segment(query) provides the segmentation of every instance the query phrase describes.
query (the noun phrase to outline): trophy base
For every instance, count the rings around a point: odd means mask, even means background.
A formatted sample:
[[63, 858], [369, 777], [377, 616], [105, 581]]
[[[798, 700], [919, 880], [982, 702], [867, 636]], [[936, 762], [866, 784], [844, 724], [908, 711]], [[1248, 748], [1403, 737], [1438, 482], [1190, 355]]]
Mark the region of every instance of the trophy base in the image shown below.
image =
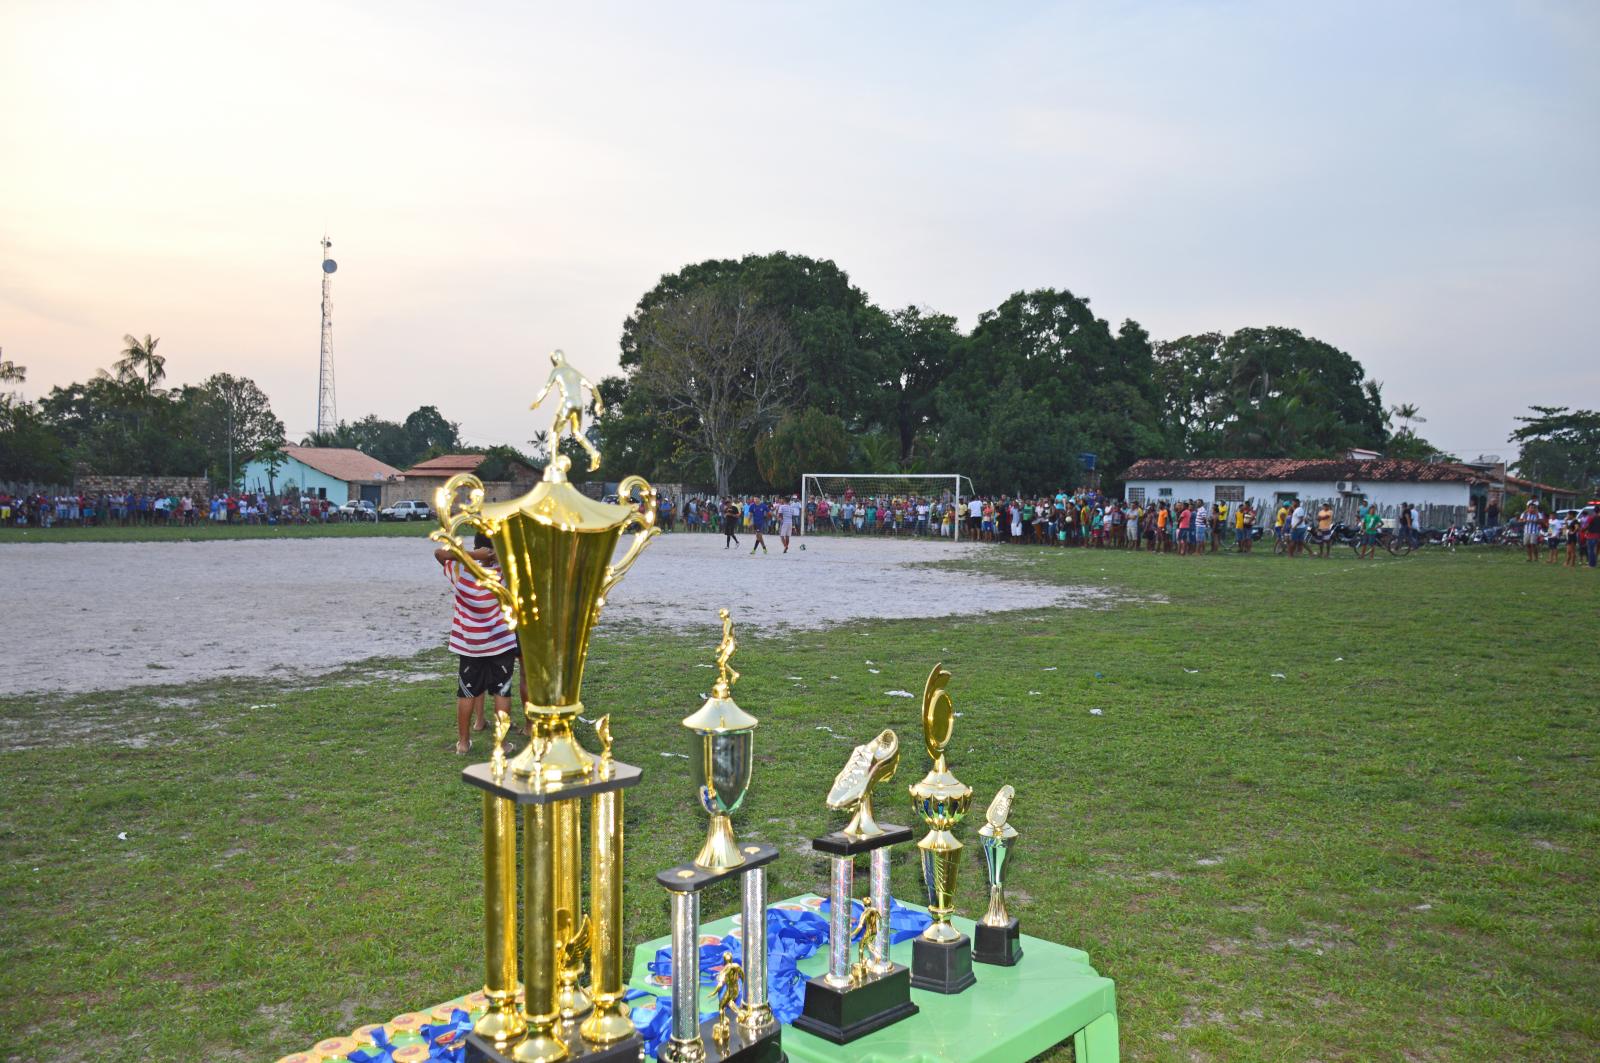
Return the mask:
[[[636, 1032], [620, 1041], [606, 1046], [593, 1045], [583, 1038], [574, 1023], [563, 1023], [556, 1028], [558, 1034], [567, 1047], [568, 1053], [563, 1059], [563, 1063], [642, 1063], [644, 1039]], [[494, 1042], [474, 1033], [466, 1039], [465, 1063], [514, 1063], [511, 1053], [515, 1047], [515, 1042], [506, 1044], [503, 1051], [495, 1046]]]
[[979, 963], [1013, 967], [1023, 956], [1021, 944], [1018, 918], [1013, 918], [1004, 926], [992, 926], [980, 922], [976, 924], [972, 950], [972, 961]]
[[945, 994], [957, 994], [975, 984], [976, 978], [972, 971], [972, 955], [971, 940], [961, 934], [957, 940], [947, 943], [932, 942], [920, 937], [914, 940], [910, 984], [915, 988]]
[[703, 1021], [700, 1031], [705, 1053], [705, 1063], [787, 1063], [787, 1057], [781, 1046], [781, 1026], [775, 1021], [769, 1024], [768, 1029], [751, 1039], [736, 1021], [730, 1021], [730, 1033], [728, 1045], [725, 1051], [718, 1048], [712, 1032], [717, 1019]]
[[918, 1013], [919, 1009], [910, 999], [910, 971], [902, 965], [894, 964], [888, 973], [858, 985], [842, 988], [831, 985], [821, 976], [810, 979], [806, 986], [802, 1014], [792, 1023], [797, 1028], [836, 1044], [845, 1044]]

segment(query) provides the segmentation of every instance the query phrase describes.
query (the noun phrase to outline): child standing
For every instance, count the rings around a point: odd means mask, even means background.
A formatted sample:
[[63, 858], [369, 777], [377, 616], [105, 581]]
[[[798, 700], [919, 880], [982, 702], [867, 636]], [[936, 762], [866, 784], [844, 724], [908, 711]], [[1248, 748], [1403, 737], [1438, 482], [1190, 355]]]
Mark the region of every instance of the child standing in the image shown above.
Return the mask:
[[[516, 635], [507, 624], [496, 597], [442, 547], [434, 553], [453, 589], [453, 612], [448, 648], [458, 656], [457, 729], [456, 754], [465, 756], [470, 750], [469, 720], [473, 731], [485, 731], [484, 698], [492, 692], [496, 712], [510, 712], [512, 685], [517, 657]], [[486, 568], [498, 573], [494, 551], [487, 537], [477, 534], [471, 556]]]

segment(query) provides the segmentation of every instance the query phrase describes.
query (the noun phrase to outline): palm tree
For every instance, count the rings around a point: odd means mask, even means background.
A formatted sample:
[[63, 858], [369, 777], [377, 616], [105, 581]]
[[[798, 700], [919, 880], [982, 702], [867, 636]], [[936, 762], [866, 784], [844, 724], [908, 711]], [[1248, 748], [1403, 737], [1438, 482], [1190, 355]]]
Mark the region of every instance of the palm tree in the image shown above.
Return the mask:
[[1401, 421], [1400, 432], [1405, 433], [1412, 433], [1411, 422], [1426, 423], [1426, 418], [1421, 417], [1419, 407], [1411, 402], [1391, 406], [1390, 413]]
[[142, 341], [130, 334], [125, 334], [123, 339], [125, 346], [121, 353], [122, 357], [112, 365], [120, 382], [127, 383], [142, 382], [147, 390], [154, 391], [156, 384], [165, 377], [164, 357], [154, 352], [160, 338], [153, 338], [147, 333]]

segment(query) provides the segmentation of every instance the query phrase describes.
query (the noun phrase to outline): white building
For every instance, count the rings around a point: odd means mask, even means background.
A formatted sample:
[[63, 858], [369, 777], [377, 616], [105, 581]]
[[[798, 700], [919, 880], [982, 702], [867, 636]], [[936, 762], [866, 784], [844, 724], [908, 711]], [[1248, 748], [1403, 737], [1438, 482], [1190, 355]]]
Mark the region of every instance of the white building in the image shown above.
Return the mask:
[[1143, 459], [1134, 463], [1124, 475], [1126, 500], [1151, 503], [1197, 500], [1235, 504], [1248, 500], [1259, 510], [1273, 511], [1281, 501], [1296, 499], [1309, 503], [1330, 500], [1338, 509], [1353, 508], [1358, 504], [1376, 504], [1385, 516], [1393, 516], [1401, 503], [1410, 503], [1420, 510], [1424, 527], [1441, 527], [1466, 519], [1485, 484], [1480, 473], [1458, 464], [1406, 460], [1348, 458], [1342, 459]]

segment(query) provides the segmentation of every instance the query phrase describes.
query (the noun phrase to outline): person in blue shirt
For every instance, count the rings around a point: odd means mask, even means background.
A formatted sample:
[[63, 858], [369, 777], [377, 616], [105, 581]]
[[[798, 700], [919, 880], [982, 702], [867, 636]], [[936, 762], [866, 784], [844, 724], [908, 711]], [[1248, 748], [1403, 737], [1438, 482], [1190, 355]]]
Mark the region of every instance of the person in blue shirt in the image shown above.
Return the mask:
[[758, 547], [765, 555], [768, 551], [763, 536], [763, 531], [766, 526], [768, 511], [768, 504], [753, 497], [749, 505], [749, 517], [754, 534], [754, 544], [751, 552], [752, 556]]

